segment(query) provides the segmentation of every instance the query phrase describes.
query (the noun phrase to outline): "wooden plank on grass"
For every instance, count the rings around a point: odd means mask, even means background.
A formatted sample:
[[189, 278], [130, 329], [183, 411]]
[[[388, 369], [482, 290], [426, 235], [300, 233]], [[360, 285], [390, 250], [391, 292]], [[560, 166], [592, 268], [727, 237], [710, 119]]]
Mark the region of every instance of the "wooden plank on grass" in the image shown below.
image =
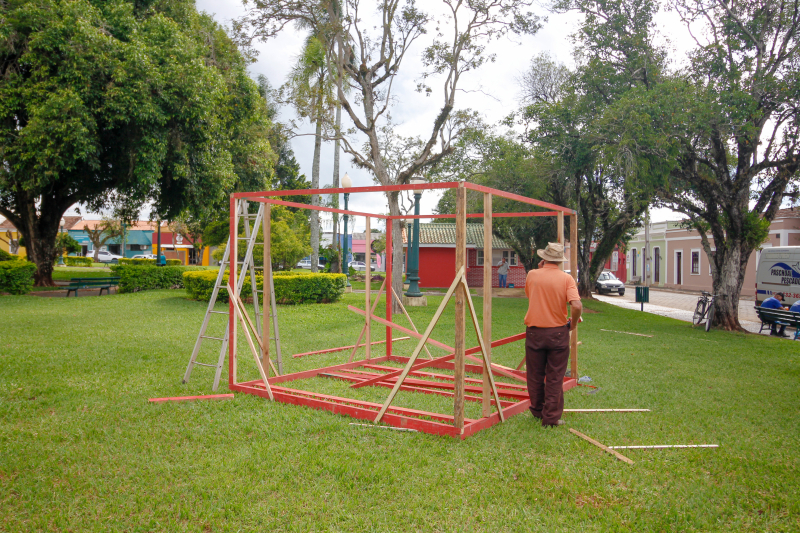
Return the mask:
[[150, 398], [147, 400], [152, 403], [179, 402], [184, 401], [207, 400], [225, 400], [234, 398], [234, 394], [220, 394], [218, 395], [190, 396], [176, 397]]
[[633, 464], [632, 460], [624, 456], [607, 446], [603, 445], [603, 444], [572, 428], [569, 428], [569, 431], [574, 434], [587, 441], [610, 454], [614, 456], [618, 459], [629, 464]]
[[701, 444], [697, 445], [656, 445], [634, 446], [609, 446], [610, 449], [659, 449], [682, 448], [717, 448], [720, 446], [716, 444]]
[[[493, 264], [492, 255], [492, 193], [484, 193], [484, 211], [483, 216], [484, 230], [483, 254], [484, 258], [483, 281], [483, 339], [491, 343], [492, 333], [492, 268]], [[491, 362], [491, 344], [484, 354], [485, 363], [483, 376], [482, 413], [485, 418], [491, 414], [490, 401], [491, 386], [488, 377], [492, 375], [489, 366]], [[502, 410], [498, 407], [500, 414]]]
[[[464, 423], [464, 388], [465, 366], [466, 300], [465, 293], [469, 291], [465, 284], [457, 283], [455, 294], [455, 309], [454, 315], [455, 329], [454, 350], [455, 356], [454, 360], [455, 392], [454, 407], [455, 427], [459, 433], [463, 433]], [[456, 218], [455, 269], [463, 278], [466, 267], [466, 189], [461, 181], [456, 191]]]
[[640, 334], [636, 333], [620, 331], [613, 330], [601, 329], [601, 331], [611, 332], [630, 335], [646, 337], [651, 338], [654, 336], [652, 335]]
[[564, 412], [582, 413], [595, 412], [650, 412], [650, 409], [564, 409]]

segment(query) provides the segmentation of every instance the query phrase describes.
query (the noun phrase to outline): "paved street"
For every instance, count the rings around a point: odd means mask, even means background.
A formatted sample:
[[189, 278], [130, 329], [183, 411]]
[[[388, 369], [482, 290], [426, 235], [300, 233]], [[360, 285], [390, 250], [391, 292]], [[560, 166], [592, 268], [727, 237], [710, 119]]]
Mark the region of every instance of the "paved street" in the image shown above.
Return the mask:
[[[650, 303], [644, 304], [644, 311], [685, 321], [691, 322], [699, 295], [656, 290], [650, 289]], [[759, 333], [760, 323], [754, 309], [754, 302], [750, 300], [740, 300], [739, 307], [739, 317], [741, 325], [747, 330], [754, 333]], [[628, 286], [624, 296], [608, 296], [594, 295], [598, 300], [625, 308], [637, 310], [641, 309], [641, 304], [635, 302], [635, 288]]]

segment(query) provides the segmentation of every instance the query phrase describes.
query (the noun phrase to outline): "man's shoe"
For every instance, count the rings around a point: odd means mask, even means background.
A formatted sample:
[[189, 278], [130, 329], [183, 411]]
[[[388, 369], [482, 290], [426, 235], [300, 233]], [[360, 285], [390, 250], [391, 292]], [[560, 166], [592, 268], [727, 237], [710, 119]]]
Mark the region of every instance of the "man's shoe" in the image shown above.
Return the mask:
[[778, 336], [778, 333], [775, 331], [770, 331], [770, 336]]
[[784, 333], [782, 334], [778, 334], [777, 336], [785, 338], [790, 338], [791, 336], [791, 335]]
[[558, 420], [555, 424], [541, 424], [545, 427], [555, 427], [564, 425], [566, 423], [562, 420]]

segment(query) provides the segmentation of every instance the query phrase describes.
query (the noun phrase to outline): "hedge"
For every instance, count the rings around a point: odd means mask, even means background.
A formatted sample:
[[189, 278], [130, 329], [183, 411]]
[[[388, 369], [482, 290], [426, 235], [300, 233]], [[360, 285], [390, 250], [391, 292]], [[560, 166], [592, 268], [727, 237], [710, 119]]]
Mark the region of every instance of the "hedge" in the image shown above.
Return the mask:
[[19, 255], [12, 254], [4, 250], [0, 249], [0, 261], [15, 261], [20, 259]]
[[[175, 289], [184, 288], [184, 280], [183, 275], [186, 271], [206, 270], [207, 267], [170, 266], [158, 267], [154, 265], [123, 265], [110, 266], [115, 274], [120, 277], [119, 293], [127, 293], [157, 289]], [[212, 273], [216, 276], [216, 269]]]
[[[344, 291], [346, 280], [345, 276], [341, 274], [274, 272], [273, 277], [276, 301], [281, 304], [320, 303], [327, 303], [339, 301]], [[192, 299], [209, 302], [218, 272], [212, 270], [204, 272], [187, 272], [183, 274], [188, 296]], [[249, 274], [244, 281], [242, 292], [244, 298], [251, 296]], [[218, 301], [228, 302], [227, 290], [223, 288], [219, 292]], [[257, 290], [263, 290], [263, 276], [256, 274]], [[228, 277], [227, 272], [223, 278], [223, 283], [227, 285]]]
[[72, 266], [91, 267], [93, 263], [93, 258], [91, 257], [69, 256], [64, 257], [64, 261], [68, 266]]
[[36, 271], [36, 264], [27, 261], [15, 260], [0, 262], [0, 292], [6, 292], [12, 294], [26, 294], [32, 289], [34, 281], [33, 278]]
[[[122, 258], [118, 260], [118, 264], [125, 265], [155, 265], [156, 263], [155, 259], [131, 258]], [[181, 260], [177, 259], [166, 259], [166, 266], [181, 266], [182, 264]]]

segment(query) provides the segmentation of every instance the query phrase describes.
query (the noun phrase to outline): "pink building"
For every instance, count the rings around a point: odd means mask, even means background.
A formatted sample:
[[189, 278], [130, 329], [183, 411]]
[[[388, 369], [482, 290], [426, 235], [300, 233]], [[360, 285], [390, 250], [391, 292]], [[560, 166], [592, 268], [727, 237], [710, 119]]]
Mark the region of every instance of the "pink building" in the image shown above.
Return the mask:
[[[645, 269], [644, 252], [645, 244], [643, 227], [628, 244], [628, 252], [625, 258], [630, 282], [642, 282], [647, 276], [651, 286], [698, 291], [704, 290], [711, 291], [712, 287], [711, 269], [708, 258], [702, 248], [700, 236], [695, 230], [684, 229], [679, 222], [659, 222], [650, 224], [650, 251], [652, 259], [649, 273]], [[777, 246], [800, 246], [800, 209], [781, 209], [770, 226], [768, 241], [762, 244], [762, 248]], [[741, 296], [755, 296], [756, 272], [760, 251], [755, 251], [749, 259]], [[714, 238], [709, 234], [708, 239], [713, 252]]]

